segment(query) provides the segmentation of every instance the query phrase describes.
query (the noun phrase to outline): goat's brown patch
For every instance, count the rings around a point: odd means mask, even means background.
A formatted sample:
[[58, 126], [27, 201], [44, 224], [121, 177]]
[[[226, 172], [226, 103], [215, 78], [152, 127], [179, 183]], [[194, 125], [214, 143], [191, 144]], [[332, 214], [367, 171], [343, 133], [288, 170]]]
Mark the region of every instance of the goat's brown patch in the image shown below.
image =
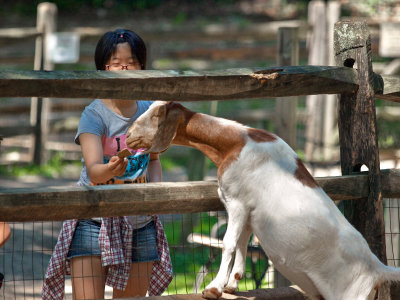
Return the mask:
[[379, 295], [380, 283], [378, 283], [374, 288], [375, 293], [374, 298], [375, 299], [379, 299]]
[[[240, 130], [232, 130], [226, 133], [231, 141], [236, 140], [235, 145], [232, 149], [231, 145], [230, 147], [225, 155], [218, 169], [218, 179], [220, 179], [226, 169], [232, 162], [236, 161], [240, 154], [246, 142], [244, 136], [243, 138], [243, 133], [241, 134]], [[277, 140], [277, 136], [264, 130], [260, 129], [251, 128], [247, 128], [247, 134], [250, 139], [257, 143], [270, 142]]]
[[231, 164], [232, 163], [237, 160], [245, 144], [244, 141], [243, 142], [239, 144], [234, 148], [227, 154], [218, 168], [218, 179], [220, 180], [222, 176], [225, 171]]
[[301, 158], [297, 158], [297, 168], [294, 174], [295, 178], [297, 179], [305, 185], [310, 187], [313, 188], [317, 187], [318, 185], [315, 180], [308, 171], [300, 159]]
[[277, 138], [274, 134], [273, 134], [267, 131], [259, 129], [252, 128], [248, 128], [250, 129], [247, 129], [249, 137], [254, 141], [258, 143], [267, 142], [272, 142], [278, 139]]
[[239, 273], [235, 273], [234, 278], [239, 281], [241, 280], [243, 276], [242, 277]]
[[217, 299], [222, 296], [222, 293], [219, 292], [217, 288], [213, 287], [210, 289], [205, 289], [202, 293], [203, 298], [210, 299]]

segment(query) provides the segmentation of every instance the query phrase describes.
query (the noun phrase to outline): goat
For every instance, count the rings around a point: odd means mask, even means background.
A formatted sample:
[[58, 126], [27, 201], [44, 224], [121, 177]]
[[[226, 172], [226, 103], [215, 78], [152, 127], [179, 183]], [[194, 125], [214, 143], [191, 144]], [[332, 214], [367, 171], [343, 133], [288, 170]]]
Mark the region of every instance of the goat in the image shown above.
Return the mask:
[[228, 224], [226, 233], [223, 239], [223, 248], [221, 262], [217, 277], [203, 290], [203, 298], [216, 299], [221, 296], [223, 291], [232, 293], [237, 290], [239, 280], [244, 276], [247, 243], [252, 232], [257, 236], [263, 249], [278, 270], [286, 277], [301, 288], [313, 299], [347, 299], [352, 300], [373, 298], [379, 285], [385, 281], [400, 281], [400, 269], [384, 265], [371, 251], [365, 239], [345, 218], [330, 198], [318, 185], [294, 151], [279, 137], [264, 130], [247, 127], [236, 122], [191, 111], [179, 104], [173, 102], [155, 101], [151, 107], [132, 124], [127, 133], [127, 146], [132, 149], [145, 148], [147, 153], [162, 153], [172, 144], [194, 147], [203, 152], [218, 167], [218, 194], [228, 213]]

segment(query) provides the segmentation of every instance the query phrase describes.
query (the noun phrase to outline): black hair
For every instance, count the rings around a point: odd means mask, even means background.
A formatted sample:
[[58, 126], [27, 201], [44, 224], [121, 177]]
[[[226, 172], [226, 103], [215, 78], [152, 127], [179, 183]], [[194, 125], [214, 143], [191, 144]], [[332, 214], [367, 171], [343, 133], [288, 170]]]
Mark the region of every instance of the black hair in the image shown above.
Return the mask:
[[116, 50], [116, 46], [121, 43], [125, 43], [125, 42], [129, 44], [133, 55], [137, 58], [141, 65], [142, 69], [146, 69], [146, 47], [144, 42], [139, 35], [134, 32], [130, 30], [124, 29], [116, 29], [115, 31], [111, 31], [104, 34], [98, 42], [96, 47], [95, 54], [95, 62], [97, 70], [105, 70], [105, 66], [109, 60]]

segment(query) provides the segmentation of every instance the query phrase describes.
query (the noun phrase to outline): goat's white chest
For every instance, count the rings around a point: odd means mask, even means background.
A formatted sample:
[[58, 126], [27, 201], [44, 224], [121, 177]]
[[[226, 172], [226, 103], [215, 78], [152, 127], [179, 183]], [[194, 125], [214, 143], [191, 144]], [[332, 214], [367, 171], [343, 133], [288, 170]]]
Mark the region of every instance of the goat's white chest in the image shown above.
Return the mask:
[[245, 145], [235, 161], [233, 161], [222, 176], [219, 182], [220, 188], [226, 198], [238, 200], [245, 203], [250, 208], [256, 206], [257, 202], [263, 201], [262, 207], [267, 205], [268, 196], [282, 192], [288, 180], [293, 180], [293, 175], [297, 167], [296, 160], [297, 157], [294, 151], [282, 140], [278, 139], [277, 141], [266, 143], [256, 143], [249, 140]]

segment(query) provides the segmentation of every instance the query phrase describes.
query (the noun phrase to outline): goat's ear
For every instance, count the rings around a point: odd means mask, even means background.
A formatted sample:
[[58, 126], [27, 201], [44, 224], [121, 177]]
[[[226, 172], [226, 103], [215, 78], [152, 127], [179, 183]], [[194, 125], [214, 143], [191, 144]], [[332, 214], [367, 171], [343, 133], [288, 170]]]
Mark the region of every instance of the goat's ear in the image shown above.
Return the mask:
[[160, 122], [156, 133], [153, 139], [152, 146], [145, 152], [152, 153], [160, 153], [166, 150], [169, 146], [174, 137], [175, 137], [179, 121], [179, 115], [178, 110], [174, 109], [174, 102], [170, 102], [166, 104], [161, 106], [158, 112]]

